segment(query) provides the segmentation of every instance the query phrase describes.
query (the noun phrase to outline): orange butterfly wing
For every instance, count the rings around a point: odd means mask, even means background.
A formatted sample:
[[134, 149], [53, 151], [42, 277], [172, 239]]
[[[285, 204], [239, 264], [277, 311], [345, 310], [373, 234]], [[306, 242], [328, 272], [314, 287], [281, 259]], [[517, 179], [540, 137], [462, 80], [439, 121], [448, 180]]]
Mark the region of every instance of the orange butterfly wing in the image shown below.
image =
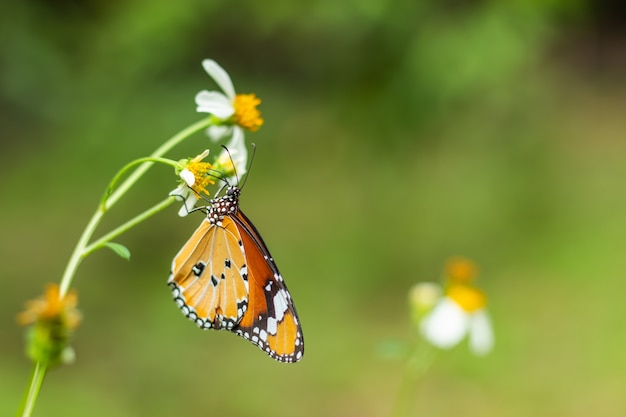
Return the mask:
[[206, 218], [173, 260], [172, 271], [168, 283], [173, 291], [175, 300], [186, 316], [195, 322], [201, 328], [232, 329], [243, 317], [248, 305], [248, 283], [246, 262], [238, 230], [232, 222], [225, 221], [223, 227], [211, 224]]
[[303, 335], [297, 313], [289, 292], [280, 273], [259, 233], [240, 209], [233, 217], [242, 237], [243, 246], [248, 268], [249, 290], [248, 307], [244, 316], [234, 329], [235, 333], [251, 341], [273, 358], [282, 362], [297, 362], [302, 358], [304, 351]]

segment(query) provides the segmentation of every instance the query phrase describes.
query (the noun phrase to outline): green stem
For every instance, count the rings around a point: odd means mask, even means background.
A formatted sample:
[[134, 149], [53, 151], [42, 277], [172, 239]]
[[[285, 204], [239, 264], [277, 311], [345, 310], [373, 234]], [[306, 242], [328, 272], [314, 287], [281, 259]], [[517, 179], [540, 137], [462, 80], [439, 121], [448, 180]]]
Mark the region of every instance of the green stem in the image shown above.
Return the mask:
[[419, 340], [415, 342], [415, 346], [409, 357], [407, 358], [405, 370], [391, 414], [392, 417], [403, 417], [411, 415], [411, 409], [416, 387], [419, 381], [425, 374], [432, 363], [433, 359], [433, 352], [431, 347], [423, 340]]
[[59, 294], [60, 298], [64, 297], [69, 289], [72, 279], [82, 260], [83, 251], [94, 232], [105, 212], [99, 206], [87, 225], [77, 243], [71, 255], [61, 280]]
[[17, 411], [16, 417], [27, 417], [31, 416], [36, 401], [46, 373], [46, 365], [39, 362], [35, 364], [35, 365], [30, 385], [26, 394], [25, 399], [23, 403], [21, 408]]
[[89, 245], [83, 250], [82, 257], [84, 258], [91, 253], [100, 248], [110, 241], [153, 215], [166, 208], [179, 199], [175, 198], [177, 197], [171, 196], [161, 202], [126, 222]]
[[[197, 122], [186, 128], [171, 138], [153, 152], [149, 157], [156, 158], [161, 157], [161, 156], [188, 137], [197, 132], [210, 126], [212, 122], [210, 117]], [[107, 209], [114, 205], [139, 178], [152, 166], [154, 162], [145, 162], [129, 175], [129, 177], [111, 194], [107, 200]]]
[[106, 212], [113, 204], [106, 204], [109, 202], [109, 198], [113, 192], [117, 184], [126, 173], [132, 168], [138, 165], [148, 162], [152, 163], [154, 162], [158, 162], [176, 167], [178, 162], [165, 158], [157, 157], [144, 157], [132, 161], [123, 167], [115, 176], [109, 184], [105, 193], [102, 198], [101, 203], [101, 209]]

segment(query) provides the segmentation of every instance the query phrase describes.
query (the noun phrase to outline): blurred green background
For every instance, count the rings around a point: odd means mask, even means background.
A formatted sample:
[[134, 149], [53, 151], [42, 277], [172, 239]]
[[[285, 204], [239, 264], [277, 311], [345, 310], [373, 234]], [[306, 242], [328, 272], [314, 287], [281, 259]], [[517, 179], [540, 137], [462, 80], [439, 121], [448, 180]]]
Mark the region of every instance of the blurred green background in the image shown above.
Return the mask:
[[[180, 219], [173, 207], [118, 239], [133, 251], [130, 263], [104, 250], [85, 260], [75, 280], [84, 321], [75, 338], [76, 364], [50, 371], [34, 413], [39, 416], [389, 416], [404, 370], [403, 361], [381, 358], [378, 347], [389, 340], [410, 341], [414, 334], [405, 297], [414, 282], [438, 280], [447, 257], [465, 255], [481, 265], [479, 284], [487, 291], [497, 339], [495, 352], [484, 358], [472, 357], [465, 344], [441, 355], [413, 392], [415, 416], [622, 416], [626, 414], [626, 338], [623, 301], [626, 239], [626, 40], [624, 8], [618, 1], [570, 1], [354, 0], [340, 1], [178, 1], [30, 0], [0, 4], [1, 249], [4, 288], [0, 293], [0, 415], [15, 413], [32, 369], [23, 352], [23, 331], [14, 321], [24, 302], [41, 293], [46, 283], [58, 281], [72, 249], [111, 176], [127, 161], [147, 154], [177, 131], [199, 119], [192, 97], [201, 89], [215, 87], [199, 65], [203, 58], [214, 58], [231, 74], [238, 92], [254, 92], [263, 99], [264, 128], [247, 138], [259, 145], [241, 206], [261, 230], [296, 300], [307, 343], [305, 359], [297, 365], [278, 364], [233, 334], [199, 331], [174, 305], [166, 283], [172, 258], [200, 221], [201, 215]], [[106, 218], [101, 233], [159, 200], [176, 185], [171, 169], [158, 167]], [[197, 154], [207, 146], [207, 138], [199, 135], [168, 155], [177, 159]]]

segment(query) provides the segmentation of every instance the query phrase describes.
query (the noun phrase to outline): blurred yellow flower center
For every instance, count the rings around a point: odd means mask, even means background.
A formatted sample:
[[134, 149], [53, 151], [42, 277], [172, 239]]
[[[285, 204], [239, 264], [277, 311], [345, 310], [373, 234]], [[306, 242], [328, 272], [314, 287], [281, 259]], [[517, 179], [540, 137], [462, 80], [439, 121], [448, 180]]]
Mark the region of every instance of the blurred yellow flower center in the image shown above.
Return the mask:
[[80, 321], [80, 314], [76, 308], [77, 302], [77, 296], [74, 291], [70, 291], [65, 297], [61, 298], [60, 293], [59, 286], [55, 284], [51, 284], [47, 288], [44, 296], [38, 299], [27, 302], [26, 306], [26, 310], [18, 315], [18, 322], [23, 325], [28, 325], [40, 321], [44, 321], [48, 322], [58, 320], [71, 329], [76, 327]]
[[262, 101], [254, 94], [236, 94], [234, 102], [234, 107], [235, 111], [234, 116], [236, 124], [251, 131], [256, 131], [263, 125], [264, 121], [259, 110], [256, 108]]
[[451, 285], [446, 290], [446, 295], [460, 306], [465, 312], [471, 313], [486, 307], [486, 297], [483, 292], [473, 287], [462, 285]]
[[230, 154], [223, 152], [218, 158], [215, 162], [216, 166], [216, 170], [220, 171], [225, 177], [235, 176], [236, 170]]
[[470, 260], [463, 258], [452, 258], [447, 262], [446, 267], [446, 273], [447, 277], [451, 282], [456, 283], [467, 283], [472, 281], [475, 277], [477, 273], [477, 268], [475, 264]]

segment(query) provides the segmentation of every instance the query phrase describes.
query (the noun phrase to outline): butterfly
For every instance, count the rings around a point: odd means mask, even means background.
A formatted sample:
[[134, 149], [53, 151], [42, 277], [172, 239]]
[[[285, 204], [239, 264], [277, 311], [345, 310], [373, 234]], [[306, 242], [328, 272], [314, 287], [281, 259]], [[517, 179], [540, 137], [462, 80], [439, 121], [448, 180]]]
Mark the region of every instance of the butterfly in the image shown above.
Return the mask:
[[168, 284], [171, 288], [174, 299], [186, 317], [195, 322], [201, 329], [226, 329], [253, 343], [275, 360], [282, 362], [296, 362], [302, 359], [304, 349], [302, 329], [291, 296], [275, 263], [258, 231], [239, 208], [240, 188], [229, 184], [221, 197], [210, 200], [210, 204], [201, 209], [206, 212], [206, 217], [191, 237], [174, 258]]

